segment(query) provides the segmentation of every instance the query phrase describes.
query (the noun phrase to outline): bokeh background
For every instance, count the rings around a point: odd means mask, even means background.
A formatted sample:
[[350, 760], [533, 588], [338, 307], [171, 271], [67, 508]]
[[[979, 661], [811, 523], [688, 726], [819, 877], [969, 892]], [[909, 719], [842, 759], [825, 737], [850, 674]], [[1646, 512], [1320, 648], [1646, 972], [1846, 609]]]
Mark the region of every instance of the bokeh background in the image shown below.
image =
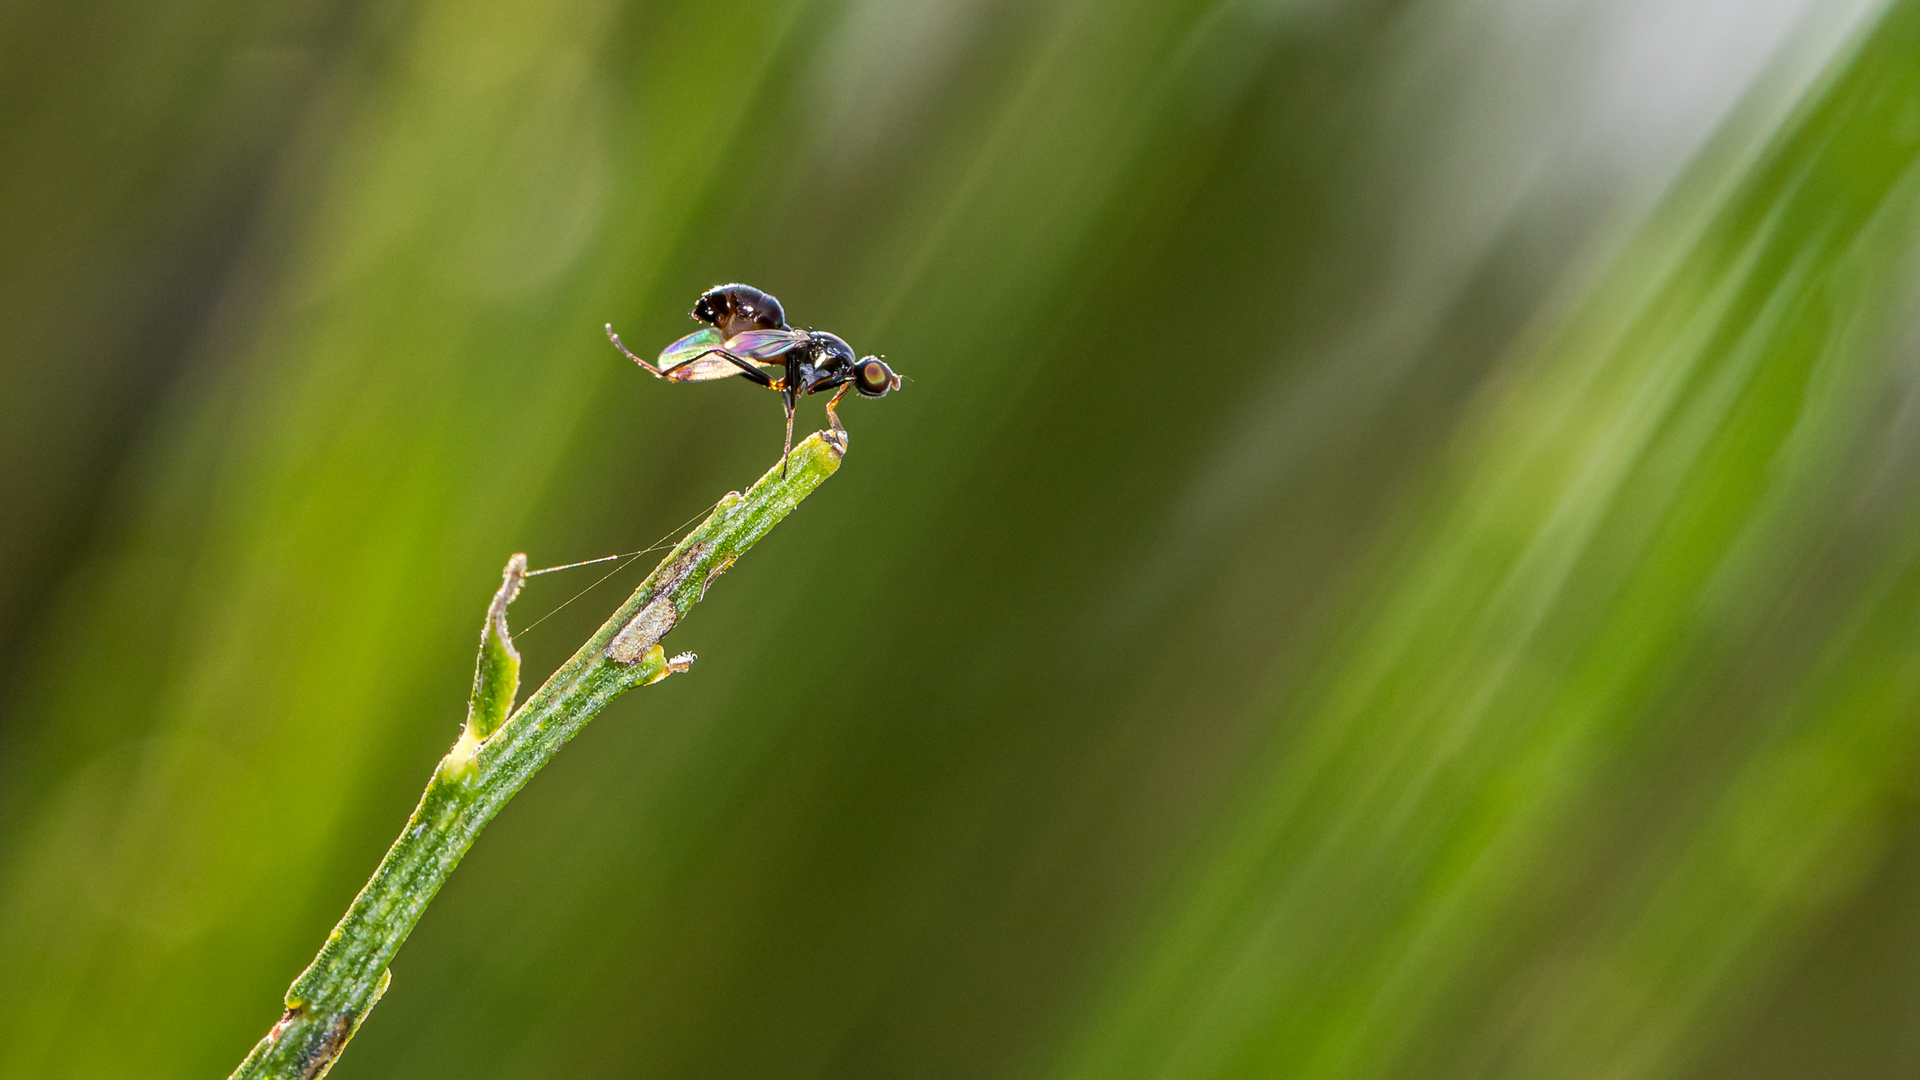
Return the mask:
[[[334, 1077], [1656, 1078], [1901, 1077], [1920, 1069], [1920, 0], [743, 0], [725, 5], [594, 0], [9, 0], [0, 11], [0, 1070], [21, 1077], [223, 1076], [279, 1015], [280, 998], [379, 857], [460, 725], [480, 618], [510, 552], [547, 565], [645, 546], [773, 462], [781, 428], [775, 399], [742, 383], [672, 387], [636, 372], [601, 337], [610, 320], [643, 352], [678, 336], [702, 287], [742, 279], [907, 374], [902, 393], [845, 409], [853, 444], [843, 471], [726, 578], [672, 639], [700, 665], [611, 707], [491, 826], [399, 955], [390, 989]], [[520, 637], [537, 681], [638, 581], [637, 566]], [[598, 569], [537, 579], [513, 610], [522, 628], [591, 582]]]

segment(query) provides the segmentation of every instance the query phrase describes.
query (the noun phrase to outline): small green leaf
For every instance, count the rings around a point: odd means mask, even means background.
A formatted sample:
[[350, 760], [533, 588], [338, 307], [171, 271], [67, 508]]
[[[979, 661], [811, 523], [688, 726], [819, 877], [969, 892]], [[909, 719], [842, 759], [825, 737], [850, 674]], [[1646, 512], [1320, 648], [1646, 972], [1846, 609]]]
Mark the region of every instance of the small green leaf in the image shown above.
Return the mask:
[[483, 742], [505, 722], [517, 694], [521, 659], [513, 645], [506, 619], [507, 608], [517, 596], [526, 577], [527, 557], [522, 553], [513, 555], [504, 569], [502, 584], [492, 599], [483, 628], [466, 724], [466, 734]]
[[515, 553], [504, 568], [502, 584], [491, 600], [483, 626], [466, 722], [461, 736], [443, 760], [442, 773], [450, 779], [469, 780], [476, 774], [475, 757], [480, 745], [505, 723], [518, 692], [520, 657], [513, 645], [506, 619], [507, 608], [517, 596], [528, 573], [525, 553]]

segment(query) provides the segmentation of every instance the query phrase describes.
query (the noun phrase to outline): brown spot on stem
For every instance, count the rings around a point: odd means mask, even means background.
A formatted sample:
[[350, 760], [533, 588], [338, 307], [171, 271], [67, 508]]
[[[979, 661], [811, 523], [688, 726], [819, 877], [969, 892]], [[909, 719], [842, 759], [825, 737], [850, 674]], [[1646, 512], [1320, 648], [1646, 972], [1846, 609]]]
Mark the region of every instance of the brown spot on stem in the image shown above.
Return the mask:
[[609, 644], [604, 652], [607, 657], [620, 664], [630, 666], [642, 659], [677, 623], [677, 615], [670, 598], [663, 595], [648, 604], [628, 622]]
[[677, 559], [661, 570], [657, 579], [650, 592], [653, 597], [663, 597], [675, 590], [685, 579], [694, 567], [710, 551], [710, 545], [703, 540], [692, 545]]
[[342, 1012], [334, 1015], [323, 1029], [303, 1051], [296, 1063], [298, 1080], [316, 1080], [326, 1074], [337, 1060], [354, 1032], [355, 1020], [351, 1012]]
[[305, 1011], [302, 1006], [292, 1005], [286, 1009], [281, 1018], [269, 1032], [269, 1039], [276, 1041], [283, 1037], [291, 1026], [305, 1015]]
[[678, 617], [672, 599], [672, 594], [710, 550], [710, 545], [704, 541], [693, 544], [677, 558], [659, 570], [648, 592], [649, 602], [630, 620], [607, 646], [605, 656], [629, 667], [644, 658], [675, 625]]

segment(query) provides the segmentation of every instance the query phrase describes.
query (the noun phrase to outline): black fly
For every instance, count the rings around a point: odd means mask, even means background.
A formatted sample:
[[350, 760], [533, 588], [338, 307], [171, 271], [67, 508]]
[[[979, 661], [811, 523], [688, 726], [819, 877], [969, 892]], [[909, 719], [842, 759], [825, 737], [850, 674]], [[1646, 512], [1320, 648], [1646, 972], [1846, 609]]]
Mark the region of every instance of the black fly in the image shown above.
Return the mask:
[[656, 377], [683, 382], [707, 381], [739, 375], [781, 394], [786, 417], [786, 438], [782, 470], [791, 447], [795, 404], [801, 395], [835, 390], [825, 409], [833, 430], [845, 432], [834, 408], [850, 387], [864, 396], [878, 398], [899, 387], [901, 380], [878, 356], [859, 357], [842, 338], [824, 331], [793, 329], [786, 324], [784, 311], [777, 298], [745, 284], [715, 286], [701, 295], [690, 314], [706, 326], [669, 345], [652, 364], [629, 351], [608, 324], [608, 336], [622, 353]]

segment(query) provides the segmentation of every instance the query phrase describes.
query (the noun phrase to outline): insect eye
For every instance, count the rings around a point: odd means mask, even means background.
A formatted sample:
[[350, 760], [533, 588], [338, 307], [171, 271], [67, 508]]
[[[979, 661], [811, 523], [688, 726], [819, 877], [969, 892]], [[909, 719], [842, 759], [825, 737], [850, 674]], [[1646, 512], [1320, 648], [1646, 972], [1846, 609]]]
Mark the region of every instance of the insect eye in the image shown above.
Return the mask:
[[883, 396], [892, 388], [893, 374], [884, 363], [876, 359], [870, 358], [859, 365], [857, 376], [858, 388], [863, 395], [875, 397]]

